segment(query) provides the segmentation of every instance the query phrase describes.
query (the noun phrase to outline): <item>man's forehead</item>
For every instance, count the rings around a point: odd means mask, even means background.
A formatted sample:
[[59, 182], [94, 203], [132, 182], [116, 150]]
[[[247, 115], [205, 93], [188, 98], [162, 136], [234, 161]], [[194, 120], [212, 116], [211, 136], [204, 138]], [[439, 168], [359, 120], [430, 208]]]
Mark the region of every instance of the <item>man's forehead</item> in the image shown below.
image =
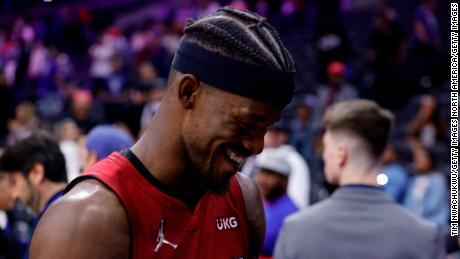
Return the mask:
[[269, 122], [273, 123], [279, 119], [281, 111], [278, 112], [274, 109], [265, 109], [261, 107], [251, 106], [247, 105], [249, 106], [242, 106], [238, 107], [238, 111], [240, 115], [244, 116], [246, 119], [257, 122], [261, 123], [265, 123]]

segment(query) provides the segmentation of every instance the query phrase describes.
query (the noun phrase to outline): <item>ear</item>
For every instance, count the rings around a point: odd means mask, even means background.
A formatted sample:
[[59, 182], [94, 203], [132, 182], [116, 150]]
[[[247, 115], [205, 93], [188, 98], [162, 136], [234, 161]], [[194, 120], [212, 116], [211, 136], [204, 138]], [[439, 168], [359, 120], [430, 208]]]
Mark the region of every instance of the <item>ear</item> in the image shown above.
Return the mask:
[[338, 166], [341, 168], [343, 168], [346, 164], [348, 157], [348, 149], [346, 145], [339, 145], [338, 147], [337, 156]]
[[45, 174], [44, 167], [42, 164], [38, 163], [36, 164], [34, 164], [30, 170], [30, 173], [28, 174], [28, 178], [30, 182], [33, 186], [37, 186], [42, 183], [45, 179]]
[[191, 109], [193, 108], [196, 101], [198, 95], [198, 91], [200, 88], [200, 81], [194, 75], [190, 74], [184, 74], [179, 80], [178, 85], [179, 83], [178, 92], [178, 96], [181, 102], [183, 107], [186, 109]]

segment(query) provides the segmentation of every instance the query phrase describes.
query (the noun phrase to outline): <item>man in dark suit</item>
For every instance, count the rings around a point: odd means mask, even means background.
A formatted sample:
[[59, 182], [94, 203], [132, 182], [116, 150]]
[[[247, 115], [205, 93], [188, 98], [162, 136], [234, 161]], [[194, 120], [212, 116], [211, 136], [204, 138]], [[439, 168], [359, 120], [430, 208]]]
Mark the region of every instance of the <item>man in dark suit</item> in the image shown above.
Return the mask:
[[430, 259], [445, 258], [443, 235], [434, 225], [415, 216], [392, 201], [379, 185], [377, 180], [381, 169], [381, 157], [388, 140], [393, 122], [393, 116], [387, 111], [382, 109], [374, 102], [361, 100], [337, 103], [329, 108], [324, 117], [325, 134], [323, 139], [324, 145], [323, 156], [325, 173], [327, 181], [340, 186], [330, 198], [289, 217], [285, 221], [276, 245], [274, 258], [279, 259], [308, 258], [315, 259]]

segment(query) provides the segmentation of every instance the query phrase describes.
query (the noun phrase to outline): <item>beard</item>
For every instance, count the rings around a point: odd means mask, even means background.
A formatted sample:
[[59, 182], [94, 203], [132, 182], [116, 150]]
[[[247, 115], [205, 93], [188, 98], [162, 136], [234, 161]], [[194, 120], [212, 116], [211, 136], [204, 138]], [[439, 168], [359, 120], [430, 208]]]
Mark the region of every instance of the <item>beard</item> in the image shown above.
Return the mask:
[[[225, 179], [220, 179], [217, 177], [218, 175], [212, 163], [215, 158], [213, 155], [207, 155], [201, 147], [200, 149], [199, 140], [195, 137], [191, 137], [189, 142], [182, 138], [182, 142], [184, 145], [186, 152], [185, 157], [189, 168], [187, 174], [189, 179], [187, 179], [189, 184], [190, 188], [197, 189], [204, 192], [208, 191], [219, 194], [224, 194], [228, 188], [231, 178]], [[214, 154], [217, 155], [217, 152]]]

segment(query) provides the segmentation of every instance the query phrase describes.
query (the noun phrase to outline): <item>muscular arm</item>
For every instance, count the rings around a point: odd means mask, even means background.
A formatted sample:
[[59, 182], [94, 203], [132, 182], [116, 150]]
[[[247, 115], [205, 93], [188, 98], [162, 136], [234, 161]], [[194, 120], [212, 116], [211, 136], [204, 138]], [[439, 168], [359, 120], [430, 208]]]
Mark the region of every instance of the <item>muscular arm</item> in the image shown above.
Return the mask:
[[259, 253], [264, 240], [265, 232], [265, 217], [264, 210], [260, 195], [257, 187], [254, 181], [247, 176], [239, 173], [238, 172], [237, 177], [244, 199], [245, 204], [248, 223], [249, 233], [249, 259], [255, 259], [259, 257]]
[[126, 214], [116, 195], [101, 184], [95, 180], [88, 180], [78, 184], [68, 193], [49, 208], [40, 221], [34, 233], [31, 244], [30, 253], [30, 259], [66, 259], [95, 258], [99, 259], [112, 258], [129, 258], [129, 245], [130, 241], [129, 230], [129, 225]]

